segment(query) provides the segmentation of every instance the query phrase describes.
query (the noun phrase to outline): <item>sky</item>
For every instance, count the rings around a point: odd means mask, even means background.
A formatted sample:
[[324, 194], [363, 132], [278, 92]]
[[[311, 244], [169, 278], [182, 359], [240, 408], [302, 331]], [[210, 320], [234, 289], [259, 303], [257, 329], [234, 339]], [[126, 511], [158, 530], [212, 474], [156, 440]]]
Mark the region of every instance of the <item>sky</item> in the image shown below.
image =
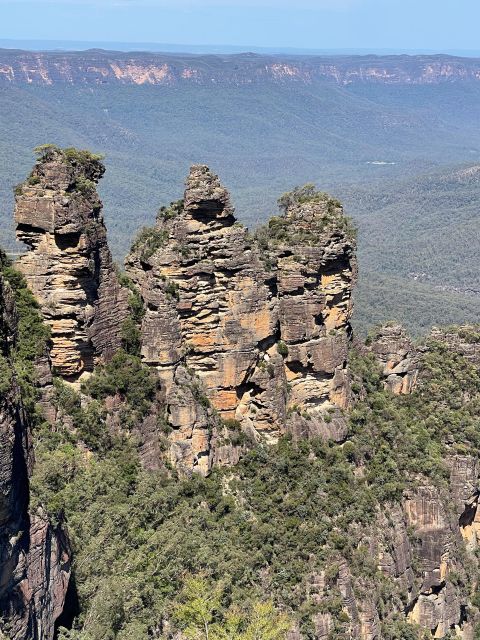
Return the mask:
[[302, 49], [424, 50], [441, 52], [479, 50], [480, 0], [0, 0], [0, 40], [37, 40], [143, 43], [179, 43], [187, 45], [227, 45], [245, 47], [297, 48]]

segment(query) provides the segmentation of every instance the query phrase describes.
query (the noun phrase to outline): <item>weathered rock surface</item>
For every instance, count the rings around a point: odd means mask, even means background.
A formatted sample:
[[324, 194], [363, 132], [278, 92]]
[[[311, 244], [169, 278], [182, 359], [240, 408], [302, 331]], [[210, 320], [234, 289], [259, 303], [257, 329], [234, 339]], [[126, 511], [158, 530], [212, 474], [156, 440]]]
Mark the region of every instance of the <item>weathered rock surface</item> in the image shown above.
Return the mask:
[[30, 458], [29, 451], [30, 447], [26, 419], [18, 399], [18, 392], [8, 358], [11, 345], [15, 339], [17, 317], [12, 292], [4, 279], [0, 277], [0, 302], [1, 314], [0, 318], [2, 365], [2, 392], [0, 400], [0, 602], [10, 593], [14, 573], [19, 560], [22, 546], [20, 542], [21, 532], [25, 529], [28, 498], [28, 466]]
[[[346, 359], [351, 336], [352, 291], [356, 276], [355, 243], [348, 229], [343, 226], [343, 214], [339, 203], [327, 197], [293, 201], [286, 204], [280, 233], [274, 231], [272, 239], [267, 239], [266, 253], [276, 266], [276, 287], [279, 311], [280, 339], [284, 349], [284, 369], [289, 388], [287, 429], [295, 435], [331, 437], [339, 442], [346, 436], [346, 425], [341, 411], [348, 408], [350, 401], [350, 376]], [[278, 228], [278, 222], [274, 220], [268, 227]]]
[[[205, 165], [192, 166], [187, 182], [184, 201], [160, 212], [156, 228], [141, 234], [126, 262], [127, 272], [137, 286], [145, 303], [146, 313], [142, 326], [142, 356], [145, 363], [156, 368], [165, 387], [171, 427], [171, 461], [175, 463], [180, 448], [184, 462], [191, 461], [206, 473], [214, 460], [237, 458], [235, 451], [220, 455], [211, 449], [204, 409], [210, 404], [227, 426], [237, 422], [248, 436], [274, 439], [289, 429], [297, 435], [318, 435], [343, 439], [344, 423], [341, 412], [349, 403], [349, 379], [347, 363], [347, 346], [350, 339], [351, 292], [355, 272], [354, 243], [335, 222], [343, 218], [341, 208], [326, 196], [302, 204], [293, 201], [282, 218], [258, 239], [236, 222], [228, 193]], [[187, 370], [198, 382], [179, 380], [180, 370]], [[196, 396], [190, 392], [197, 383]]]
[[[281, 433], [343, 442], [348, 436], [345, 415], [351, 404], [350, 375], [347, 355], [351, 337], [352, 288], [356, 277], [355, 242], [338, 202], [310, 189], [293, 192], [281, 200], [283, 213], [253, 235], [236, 222], [228, 193], [208, 167], [196, 164], [188, 177], [184, 200], [160, 211], [155, 229], [142, 231], [126, 261], [127, 271], [143, 301], [145, 313], [141, 322], [141, 360], [155, 371], [159, 381], [151, 411], [133, 428], [145, 467], [155, 470], [163, 457], [184, 476], [196, 471], [206, 476], [215, 465], [235, 465], [251, 440], [275, 441]], [[477, 571], [480, 539], [479, 464], [475, 456], [452, 454], [447, 462], [451, 479], [436, 489], [421, 478], [398, 504], [382, 504], [363, 531], [357, 522], [350, 522], [362, 542], [351, 558], [338, 547], [335, 552], [337, 571], [312, 572], [307, 597], [315, 612], [310, 618], [317, 638], [331, 638], [340, 614], [351, 639], [381, 640], [385, 609], [441, 638], [454, 631], [466, 640], [474, 637], [466, 612], [470, 596], [464, 586], [477, 583], [468, 575]], [[121, 343], [120, 329], [127, 312], [127, 302], [112, 265], [94, 185], [104, 169], [92, 158], [49, 149], [17, 194], [16, 220], [19, 237], [32, 248], [19, 262], [52, 330], [52, 364], [65, 379], [74, 380], [114, 353]], [[49, 525], [41, 509], [28, 513], [28, 477], [32, 462], [29, 427], [13, 377], [0, 404], [0, 603], [11, 639], [50, 640], [64, 604], [70, 573], [70, 548], [65, 530]], [[381, 364], [384, 386], [395, 394], [412, 394], [421, 375], [421, 355], [398, 324], [380, 328], [368, 349]], [[7, 363], [16, 328], [16, 311], [8, 286], [1, 281], [0, 347]], [[475, 330], [433, 333], [433, 337], [478, 366], [480, 361]], [[36, 364], [44, 414], [53, 423], [56, 419], [50, 398], [52, 378], [48, 355]], [[124, 400], [119, 394], [105, 399], [106, 427], [114, 433], [122, 431]], [[299, 625], [290, 634], [291, 640], [303, 638]], [[379, 596], [383, 577], [391, 590]]]
[[383, 367], [384, 386], [395, 394], [409, 394], [414, 390], [419, 372], [419, 355], [410, 339], [401, 325], [394, 324], [382, 326], [374, 335], [370, 348]]
[[465, 326], [448, 329], [433, 328], [430, 335], [431, 339], [442, 342], [447, 346], [449, 350], [456, 352], [464, 357], [475, 366], [480, 368], [480, 325], [465, 325]]
[[[425, 630], [434, 638], [442, 638], [453, 631], [466, 640], [473, 637], [471, 620], [467, 621], [466, 611], [469, 595], [464, 589], [479, 568], [474, 549], [478, 549], [477, 483], [478, 479], [478, 462], [467, 456], [455, 456], [450, 460], [451, 474], [449, 490], [442, 492], [426, 484], [405, 495], [401, 505], [384, 505], [369, 528], [365, 530], [361, 548], [364, 565], [363, 574], [358, 572], [354, 582], [351, 576], [348, 562], [339, 559], [339, 571], [333, 586], [342, 596], [342, 609], [348, 616], [350, 637], [361, 640], [376, 640], [384, 637], [380, 622], [386, 611], [390, 617], [394, 613]], [[377, 569], [395, 586], [381, 608], [372, 593], [380, 588], [381, 578], [375, 577], [373, 589], [368, 580], [368, 573]], [[325, 630], [334, 626], [335, 617], [328, 613], [317, 617], [320, 638], [325, 636]], [[324, 580], [316, 581], [322, 586], [317, 595], [319, 603], [330, 595]], [[451, 509], [452, 493], [457, 495], [459, 502]], [[462, 537], [467, 543], [466, 557]]]
[[67, 535], [61, 527], [53, 528], [40, 510], [34, 513], [29, 513], [29, 475], [33, 466], [32, 435], [28, 417], [23, 407], [21, 396], [10, 359], [10, 351], [16, 340], [17, 318], [12, 292], [7, 283], [0, 276], [0, 350], [2, 361], [2, 391], [0, 397], [0, 630], [11, 640], [53, 640], [55, 621], [62, 612], [70, 575], [70, 549]]
[[86, 152], [48, 148], [42, 154], [27, 181], [16, 189], [15, 221], [17, 226], [17, 238], [29, 246], [30, 250], [18, 260], [17, 266], [23, 272], [32, 291], [41, 305], [43, 316], [51, 328], [52, 338], [51, 360], [55, 371], [66, 379], [76, 379], [84, 372], [91, 371], [97, 361], [109, 358], [121, 345], [121, 325], [127, 313], [126, 292], [120, 287], [107, 244], [106, 231], [101, 214], [102, 205], [94, 187], [103, 174], [104, 168], [100, 161]]

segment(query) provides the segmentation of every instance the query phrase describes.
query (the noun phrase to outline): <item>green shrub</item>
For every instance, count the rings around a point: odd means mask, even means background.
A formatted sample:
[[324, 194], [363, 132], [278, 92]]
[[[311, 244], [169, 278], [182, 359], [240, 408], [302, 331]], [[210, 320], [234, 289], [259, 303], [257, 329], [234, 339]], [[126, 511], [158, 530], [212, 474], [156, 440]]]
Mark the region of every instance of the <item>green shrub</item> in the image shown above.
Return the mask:
[[12, 384], [13, 376], [13, 371], [11, 363], [7, 359], [7, 358], [0, 353], [0, 399], [4, 399], [3, 398], [11, 388]]
[[125, 351], [129, 354], [137, 356], [140, 356], [141, 346], [141, 331], [131, 315], [122, 323], [121, 332], [122, 345]]
[[96, 194], [96, 186], [95, 182], [89, 179], [83, 177], [79, 177], [75, 183], [75, 190], [82, 194], [85, 198], [91, 197]]
[[168, 233], [167, 231], [154, 228], [143, 227], [138, 234], [132, 246], [132, 250], [139, 253], [141, 260], [147, 261], [155, 254], [157, 250], [165, 246], [168, 239]]
[[172, 281], [168, 281], [164, 289], [167, 296], [174, 299], [178, 300], [179, 298], [179, 285], [176, 283]]
[[289, 352], [287, 344], [283, 341], [279, 341], [277, 344], [277, 350], [279, 354], [280, 355], [284, 358], [288, 357]]
[[159, 209], [158, 216], [159, 220], [167, 221], [172, 219], [179, 215], [183, 210], [184, 204], [184, 200], [182, 199], [177, 201], [171, 202], [169, 206], [163, 206]]
[[32, 421], [40, 422], [42, 418], [37, 409], [38, 391], [36, 383], [37, 376], [35, 368], [35, 364], [39, 358], [45, 355], [50, 333], [49, 327], [44, 323], [36, 300], [28, 288], [25, 279], [22, 274], [12, 267], [10, 262], [2, 251], [0, 255], [0, 263], [1, 273], [12, 288], [18, 316], [18, 322], [15, 341], [11, 347], [9, 355], [19, 384], [24, 404], [30, 414]]
[[143, 365], [139, 357], [128, 354], [124, 350], [119, 350], [109, 363], [98, 366], [93, 374], [82, 386], [82, 391], [97, 400], [103, 400], [108, 396], [114, 396], [118, 394], [125, 399], [135, 412], [142, 416], [147, 413], [155, 396], [157, 381], [154, 373], [147, 367]]
[[121, 335], [124, 350], [129, 354], [139, 356], [141, 349], [141, 333], [140, 329], [141, 323], [145, 315], [145, 308], [143, 300], [137, 288], [130, 278], [124, 273], [119, 272], [118, 277], [121, 285], [129, 290], [128, 300], [129, 316], [124, 322], [121, 329]]

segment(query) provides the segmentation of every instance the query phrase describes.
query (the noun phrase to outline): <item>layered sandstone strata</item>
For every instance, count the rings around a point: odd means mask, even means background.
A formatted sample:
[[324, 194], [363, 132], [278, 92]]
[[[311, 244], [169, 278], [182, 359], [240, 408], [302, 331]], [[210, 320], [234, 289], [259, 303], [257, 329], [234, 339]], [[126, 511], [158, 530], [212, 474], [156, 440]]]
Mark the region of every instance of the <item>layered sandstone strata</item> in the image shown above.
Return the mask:
[[127, 312], [126, 294], [120, 287], [108, 247], [102, 215], [102, 204], [94, 187], [105, 171], [98, 158], [86, 152], [47, 147], [40, 151], [40, 158], [27, 180], [16, 188], [15, 220], [17, 228], [17, 237], [31, 249], [19, 259], [17, 266], [23, 272], [30, 287], [40, 304], [44, 318], [51, 328], [52, 346], [50, 354], [54, 370], [65, 379], [76, 379], [84, 372], [92, 371], [95, 363], [102, 359], [108, 359], [119, 347], [121, 326]]
[[285, 85], [299, 85], [326, 80], [341, 85], [361, 84], [388, 85], [437, 85], [454, 82], [479, 82], [480, 66], [477, 58], [432, 55], [414, 56], [326, 56], [304, 57], [284, 55], [273, 56], [245, 54], [214, 56], [210, 55], [153, 53], [127, 53], [96, 50], [77, 52], [36, 52], [1, 49], [0, 54], [0, 85], [81, 86], [130, 85], [144, 86], [227, 85], [239, 86], [266, 83]]
[[[361, 572], [339, 553], [334, 563], [337, 572], [332, 576], [324, 571], [313, 575], [308, 590], [309, 601], [320, 607], [334, 592], [340, 599], [342, 611], [348, 616], [349, 637], [359, 640], [378, 640], [385, 637], [390, 628], [381, 626], [385, 612], [391, 620], [396, 612], [399, 620], [406, 620], [419, 627], [419, 639], [425, 633], [434, 638], [443, 638], [449, 634], [468, 640], [473, 640], [473, 625], [466, 615], [468, 597], [465, 587], [478, 570], [478, 518], [477, 513], [478, 491], [478, 460], [469, 456], [454, 456], [448, 461], [451, 471], [449, 487], [443, 492], [429, 485], [422, 485], [406, 494], [400, 503], [382, 505], [371, 524], [364, 529], [356, 560], [364, 563]], [[337, 614], [325, 612], [314, 615], [317, 637], [327, 639], [335, 627]], [[382, 587], [382, 574], [390, 586], [383, 602], [379, 597]], [[300, 640], [301, 634], [292, 633], [291, 640]], [[360, 526], [352, 521], [352, 531]], [[461, 537], [467, 542], [466, 552]]]
[[[205, 472], [216, 453], [211, 451], [208, 426], [198, 418], [198, 406], [210, 404], [226, 425], [238, 424], [242, 431], [253, 437], [275, 438], [289, 429], [300, 436], [304, 433], [340, 438], [344, 436], [344, 423], [341, 412], [349, 403], [349, 378], [347, 362], [347, 346], [350, 339], [351, 291], [355, 275], [355, 243], [347, 231], [340, 205], [326, 196], [312, 191], [303, 203], [295, 196], [282, 215], [254, 237], [236, 221], [228, 193], [208, 167], [197, 164], [191, 168], [183, 201], [160, 211], [156, 228], [141, 232], [126, 263], [128, 273], [137, 286], [145, 303], [146, 313], [142, 326], [142, 356], [145, 363], [156, 368], [166, 389], [166, 401], [169, 408], [173, 460], [179, 445], [188, 452], [183, 456], [196, 464], [201, 456]], [[178, 384], [179, 367], [198, 381]], [[196, 384], [200, 386], [189, 402], [185, 395]]]

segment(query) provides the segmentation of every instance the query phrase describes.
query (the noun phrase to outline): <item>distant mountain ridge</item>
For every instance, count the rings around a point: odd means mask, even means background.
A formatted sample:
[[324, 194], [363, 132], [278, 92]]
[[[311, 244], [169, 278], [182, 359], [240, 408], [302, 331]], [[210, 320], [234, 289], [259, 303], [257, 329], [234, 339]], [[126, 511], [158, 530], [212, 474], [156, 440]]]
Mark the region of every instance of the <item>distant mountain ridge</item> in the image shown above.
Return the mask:
[[211, 84], [246, 85], [264, 82], [309, 84], [326, 80], [343, 86], [357, 83], [427, 85], [464, 81], [480, 82], [480, 58], [467, 58], [444, 55], [351, 56], [269, 55], [249, 53], [222, 55], [207, 55], [135, 52], [126, 53], [93, 49], [79, 52], [35, 52], [0, 48], [0, 85], [97, 85], [108, 84], [173, 86], [183, 84], [207, 85]]

